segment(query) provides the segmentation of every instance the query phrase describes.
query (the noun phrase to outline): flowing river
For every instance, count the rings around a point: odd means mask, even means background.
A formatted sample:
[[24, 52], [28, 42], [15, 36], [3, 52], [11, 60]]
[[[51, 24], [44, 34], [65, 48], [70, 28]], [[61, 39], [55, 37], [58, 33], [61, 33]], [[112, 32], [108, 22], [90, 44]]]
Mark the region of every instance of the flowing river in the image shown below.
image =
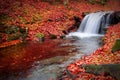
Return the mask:
[[64, 69], [65, 71], [66, 66], [71, 63], [81, 58], [81, 56], [90, 54], [95, 51], [95, 50], [101, 46], [101, 37], [92, 37], [88, 38], [76, 39], [78, 38], [61, 39], [49, 40], [41, 43], [39, 42], [29, 42], [5, 48], [0, 49], [0, 80], [54, 80], [58, 79], [58, 76], [60, 79], [60, 74], [61, 76]]

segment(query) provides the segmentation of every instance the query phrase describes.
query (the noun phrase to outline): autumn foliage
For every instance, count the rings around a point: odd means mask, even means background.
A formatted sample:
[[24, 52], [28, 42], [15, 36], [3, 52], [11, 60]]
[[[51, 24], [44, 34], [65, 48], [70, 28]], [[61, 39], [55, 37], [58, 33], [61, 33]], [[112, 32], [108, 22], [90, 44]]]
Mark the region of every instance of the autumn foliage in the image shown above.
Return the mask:
[[[29, 31], [28, 35], [27, 40], [36, 40], [38, 39], [34, 36], [38, 33], [42, 33], [45, 34], [45, 37], [49, 38], [49, 35], [52, 34], [53, 34], [59, 37], [64, 34], [61, 32], [64, 30], [66, 30], [74, 24], [74, 20], [72, 20], [70, 19], [74, 17], [72, 16], [77, 16], [81, 18], [82, 12], [94, 12], [102, 10], [119, 10], [119, 7], [117, 7], [119, 4], [115, 2], [108, 1], [106, 5], [105, 6], [98, 4], [91, 5], [88, 1], [82, 0], [78, 0], [72, 1], [74, 0], [69, 0], [69, 2], [67, 6], [64, 4], [63, 5], [64, 1], [68, 1], [66, 0], [61, 0], [57, 2], [57, 0], [0, 0], [0, 25], [1, 23], [0, 27], [5, 26], [9, 26], [13, 25], [23, 27], [21, 28], [26, 28], [26, 26], [29, 30]], [[116, 5], [111, 6], [108, 4], [113, 4], [114, 2]], [[55, 2], [54, 3], [54, 4], [51, 3]]]
[[[33, 40], [37, 41], [38, 40], [35, 35], [38, 33], [42, 33], [45, 34], [45, 37], [49, 38], [49, 35], [52, 34], [57, 35], [55, 36], [59, 37], [64, 34], [61, 32], [64, 30], [66, 30], [74, 24], [74, 20], [72, 20], [70, 19], [74, 17], [72, 16], [77, 16], [81, 18], [82, 20], [82, 12], [94, 12], [103, 10], [108, 11], [108, 10], [112, 10], [117, 11], [115, 10], [120, 10], [119, 5], [120, 4], [112, 0], [109, 0], [107, 4], [103, 6], [98, 4], [94, 4], [94, 5], [88, 3], [87, 0], [76, 0], [78, 1], [71, 0], [67, 6], [61, 3], [57, 4], [51, 4], [47, 2], [44, 2], [44, 0], [0, 0], [0, 27], [7, 26], [16, 25], [14, 26], [19, 26], [22, 28], [28, 28], [28, 33], [27, 40]], [[98, 80], [113, 80], [115, 79], [110, 76], [104, 76], [104, 73], [100, 73], [102, 74], [98, 76], [92, 74], [86, 73], [84, 68], [79, 68], [80, 65], [87, 64], [120, 64], [120, 51], [119, 51], [112, 53], [111, 50], [117, 38], [120, 38], [120, 24], [117, 24], [117, 25], [109, 27], [108, 31], [104, 38], [104, 45], [95, 51], [95, 52], [88, 56], [83, 56], [82, 59], [79, 60], [67, 66], [67, 70], [69, 70], [72, 75], [76, 75], [78, 76], [74, 79], [76, 80], [80, 80], [78, 79], [85, 80], [93, 79]], [[13, 40], [15, 41], [7, 42], [0, 44], [0, 48], [16, 44], [23, 41], [19, 40]], [[3, 33], [5, 34], [2, 34], [2, 39], [6, 41], [7, 41], [7, 34]], [[71, 78], [67, 77], [66, 76], [65, 80], [72, 80]], [[99, 1], [101, 0], [97, 0], [95, 1]], [[23, 59], [23, 61], [25, 60], [27, 59]], [[112, 5], [115, 4], [117, 5]], [[12, 64], [15, 65], [17, 64]], [[52, 0], [48, 0], [50, 1]], [[0, 33], [1, 35], [1, 31]]]

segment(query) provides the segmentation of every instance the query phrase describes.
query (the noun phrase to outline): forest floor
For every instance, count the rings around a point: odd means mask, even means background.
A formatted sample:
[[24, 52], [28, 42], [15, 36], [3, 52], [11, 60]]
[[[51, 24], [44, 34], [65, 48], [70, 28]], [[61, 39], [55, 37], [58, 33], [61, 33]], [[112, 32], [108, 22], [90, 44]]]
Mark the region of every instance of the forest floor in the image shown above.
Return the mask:
[[[38, 40], [35, 35], [38, 33], [43, 33], [48, 39], [51, 34], [56, 36], [59, 37], [65, 34], [62, 33], [63, 30], [66, 30], [74, 24], [73, 16], [77, 16], [81, 18], [82, 20], [82, 12], [88, 12], [107, 11], [118, 11], [120, 10], [119, 6], [120, 4], [119, 0], [110, 1], [106, 4], [104, 6], [100, 4], [95, 4], [93, 5], [84, 0], [74, 1], [69, 2], [69, 4], [70, 5], [66, 6], [61, 3], [61, 4], [54, 3], [56, 4], [51, 4], [47, 2], [43, 2], [30, 0], [25, 0], [22, 2], [18, 0], [8, 0], [10, 1], [4, 0], [0, 0], [0, 27], [5, 26], [19, 26], [25, 29], [26, 28], [28, 28], [28, 33], [27, 40], [29, 40], [38, 41]], [[115, 51], [117, 52], [112, 53], [112, 48], [117, 38], [120, 38], [120, 24], [118, 24], [108, 28], [106, 35], [104, 37], [104, 45], [93, 53], [91, 55], [82, 57], [83, 58], [79, 60], [74, 63], [67, 66], [67, 68], [70, 72], [72, 74], [78, 76], [74, 79], [76, 80], [80, 80], [78, 79], [85, 80], [90, 80], [88, 79], [95, 80], [114, 80], [114, 78], [110, 76], [105, 76], [104, 73], [101, 73], [101, 75], [97, 76], [93, 74], [85, 73], [85, 72], [84, 68], [79, 68], [80, 65], [87, 64], [98, 64], [96, 65], [103, 64], [120, 64], [120, 51]], [[1, 42], [0, 47], [0, 48], [19, 43], [21, 40], [19, 39], [14, 41], [8, 42], [7, 39], [9, 37], [8, 34], [0, 32], [0, 38], [1, 36], [4, 42]], [[66, 77], [65, 80], [73, 80], [69, 77]]]
[[[109, 0], [105, 5], [97, 4], [99, 3], [91, 4], [87, 1], [83, 0], [79, 0], [73, 1], [71, 0], [68, 5], [63, 4], [63, 2], [53, 2], [55, 1], [48, 2], [44, 2], [31, 0], [27, 1], [29, 0], [20, 1], [22, 0], [8, 0], [10, 1], [5, 0], [1, 0], [0, 2], [1, 7], [0, 8], [0, 27], [1, 31], [3, 28], [1, 27], [5, 26], [10, 27], [15, 26], [19, 26], [25, 29], [28, 29], [28, 35], [27, 40], [34, 40], [38, 41], [38, 40], [35, 35], [39, 33], [42, 33], [46, 36], [44, 37], [50, 38], [51, 35], [55, 35], [58, 37], [59, 37], [65, 34], [61, 31], [65, 30], [65, 31], [75, 23], [75, 21], [73, 18], [74, 16], [78, 16], [81, 19], [83, 19], [82, 14], [84, 12], [89, 12], [106, 11], [118, 11], [120, 10], [119, 5], [120, 5], [120, 1], [119, 0], [113, 1]], [[7, 41], [7, 38], [10, 36], [6, 34], [7, 32], [8, 34], [7, 30], [5, 34], [0, 35], [2, 37], [3, 41]]]

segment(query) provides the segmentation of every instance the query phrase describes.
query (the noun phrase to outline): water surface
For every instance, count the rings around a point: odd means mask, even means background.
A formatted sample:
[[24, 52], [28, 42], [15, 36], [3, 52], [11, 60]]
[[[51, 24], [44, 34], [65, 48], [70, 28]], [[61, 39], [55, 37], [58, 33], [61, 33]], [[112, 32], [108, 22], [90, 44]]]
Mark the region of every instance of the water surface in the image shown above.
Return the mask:
[[55, 80], [60, 76], [67, 65], [81, 58], [81, 56], [90, 54], [91, 53], [95, 50], [100, 47], [99, 43], [101, 42], [100, 37], [92, 37], [94, 38], [89, 38], [77, 39], [73, 38], [69, 39], [59, 39], [46, 41], [42, 43], [38, 42], [29, 42], [22, 44], [5, 48], [0, 49], [0, 80], [52, 80], [50, 79]]

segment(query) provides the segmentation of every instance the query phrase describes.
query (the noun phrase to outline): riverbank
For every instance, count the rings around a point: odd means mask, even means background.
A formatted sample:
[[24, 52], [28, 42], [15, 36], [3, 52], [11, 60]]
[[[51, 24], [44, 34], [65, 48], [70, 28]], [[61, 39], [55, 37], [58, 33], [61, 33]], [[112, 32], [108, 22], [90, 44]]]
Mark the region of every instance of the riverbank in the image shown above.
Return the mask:
[[[119, 24], [109, 27], [106, 34], [104, 38], [104, 45], [96, 50], [95, 52], [87, 56], [83, 56], [80, 60], [78, 60], [75, 62], [67, 66], [67, 70], [70, 71], [71, 75], [76, 76], [75, 79], [76, 80], [80, 79], [87, 80], [91, 79], [95, 78], [93, 79], [108, 80], [116, 80], [112, 77], [114, 76], [105, 76], [105, 72], [103, 72], [99, 75], [89, 74], [91, 73], [85, 73], [85, 69], [84, 68], [80, 68], [80, 66], [85, 65], [93, 64], [97, 65], [106, 64], [120, 64], [120, 50], [117, 51], [113, 53], [112, 50], [113, 47], [116, 41], [116, 39], [120, 38], [120, 22]], [[62, 80], [70, 80], [74, 77], [69, 77], [69, 76], [66, 78]], [[117, 70], [116, 73], [117, 75]]]

